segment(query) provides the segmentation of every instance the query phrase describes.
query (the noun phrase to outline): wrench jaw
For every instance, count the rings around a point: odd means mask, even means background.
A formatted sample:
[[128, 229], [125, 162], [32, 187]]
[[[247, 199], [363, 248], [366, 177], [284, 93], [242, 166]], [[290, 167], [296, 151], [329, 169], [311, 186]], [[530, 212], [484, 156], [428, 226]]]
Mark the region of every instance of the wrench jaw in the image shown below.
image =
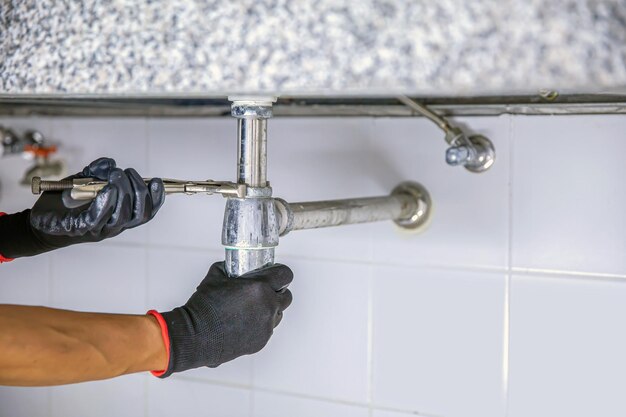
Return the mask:
[[234, 197], [243, 198], [246, 194], [247, 188], [245, 184], [237, 184], [232, 182], [207, 180], [205, 181], [187, 181], [168, 179], [163, 179], [166, 194], [183, 193], [188, 195], [197, 194], [209, 194], [207, 195], [219, 194], [225, 197], [234, 196]]
[[92, 178], [80, 178], [72, 180], [72, 186], [70, 194], [71, 198], [75, 200], [90, 200], [95, 198], [100, 190], [106, 186], [107, 182], [103, 181], [96, 180]]

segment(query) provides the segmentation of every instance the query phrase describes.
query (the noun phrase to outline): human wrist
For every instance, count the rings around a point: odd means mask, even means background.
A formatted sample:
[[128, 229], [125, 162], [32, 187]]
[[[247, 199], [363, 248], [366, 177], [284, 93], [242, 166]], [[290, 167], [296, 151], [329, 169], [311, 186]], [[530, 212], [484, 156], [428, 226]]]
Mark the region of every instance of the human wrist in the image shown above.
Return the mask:
[[32, 227], [30, 221], [30, 216], [31, 210], [28, 209], [21, 212], [9, 215], [0, 216], [0, 234], [3, 238], [0, 239], [0, 254], [6, 258], [16, 258], [37, 255], [51, 250], [55, 248], [43, 243]]
[[170, 343], [168, 330], [163, 316], [155, 310], [149, 310], [145, 317], [147, 327], [149, 328], [148, 332], [150, 337], [147, 368], [155, 376], [162, 377], [168, 370], [170, 359]]

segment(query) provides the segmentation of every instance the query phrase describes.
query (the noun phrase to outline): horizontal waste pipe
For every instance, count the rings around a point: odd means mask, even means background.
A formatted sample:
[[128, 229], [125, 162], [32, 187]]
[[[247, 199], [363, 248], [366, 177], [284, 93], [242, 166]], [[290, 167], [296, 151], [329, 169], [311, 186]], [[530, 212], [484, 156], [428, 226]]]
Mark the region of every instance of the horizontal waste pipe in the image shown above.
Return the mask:
[[280, 199], [275, 200], [280, 236], [283, 236], [294, 230], [302, 230], [381, 221], [392, 220], [401, 227], [415, 230], [427, 222], [432, 204], [428, 193], [423, 186], [414, 182], [405, 182], [396, 187], [390, 196], [312, 202], [288, 203]]

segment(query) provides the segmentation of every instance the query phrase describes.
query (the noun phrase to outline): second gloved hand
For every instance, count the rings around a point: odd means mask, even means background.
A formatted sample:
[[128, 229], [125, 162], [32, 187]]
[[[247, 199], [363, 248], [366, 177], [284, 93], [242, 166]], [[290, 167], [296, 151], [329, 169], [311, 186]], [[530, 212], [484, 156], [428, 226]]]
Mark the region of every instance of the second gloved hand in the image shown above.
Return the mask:
[[205, 366], [214, 367], [243, 355], [255, 353], [262, 349], [270, 339], [274, 329], [282, 319], [283, 312], [292, 302], [292, 293], [286, 288], [293, 279], [293, 272], [285, 265], [276, 265], [235, 278], [228, 277], [224, 269], [224, 262], [213, 264], [205, 278], [186, 304], [171, 311], [159, 314], [155, 311], [148, 312], [157, 318], [161, 327], [169, 354], [168, 367], [164, 370], [152, 373], [163, 378], [177, 372]]

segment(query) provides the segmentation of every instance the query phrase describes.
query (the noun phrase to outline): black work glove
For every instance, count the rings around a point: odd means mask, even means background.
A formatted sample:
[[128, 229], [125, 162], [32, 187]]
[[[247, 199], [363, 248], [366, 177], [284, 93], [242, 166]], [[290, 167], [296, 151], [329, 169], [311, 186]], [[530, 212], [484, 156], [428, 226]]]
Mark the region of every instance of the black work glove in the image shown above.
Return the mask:
[[286, 266], [277, 264], [236, 278], [230, 278], [225, 271], [223, 261], [212, 265], [207, 275], [186, 304], [171, 311], [159, 314], [153, 310], [148, 313], [158, 318], [169, 354], [168, 369], [153, 372], [154, 375], [164, 378], [174, 373], [204, 366], [214, 367], [243, 355], [256, 353], [264, 347], [269, 340], [275, 327], [280, 323], [285, 309], [292, 303], [292, 293], [286, 288], [293, 279], [293, 272]]
[[146, 185], [134, 168], [123, 170], [116, 168], [115, 160], [108, 158], [101, 158], [88, 165], [82, 172], [66, 179], [91, 177], [108, 183], [98, 194], [95, 199], [81, 205], [69, 196], [70, 190], [59, 192], [44, 192], [31, 209], [12, 215], [0, 217], [0, 254], [9, 258], [31, 256], [79, 243], [96, 242], [119, 235], [123, 231], [145, 223], [153, 218], [163, 203], [165, 194], [162, 180], [154, 178]]

